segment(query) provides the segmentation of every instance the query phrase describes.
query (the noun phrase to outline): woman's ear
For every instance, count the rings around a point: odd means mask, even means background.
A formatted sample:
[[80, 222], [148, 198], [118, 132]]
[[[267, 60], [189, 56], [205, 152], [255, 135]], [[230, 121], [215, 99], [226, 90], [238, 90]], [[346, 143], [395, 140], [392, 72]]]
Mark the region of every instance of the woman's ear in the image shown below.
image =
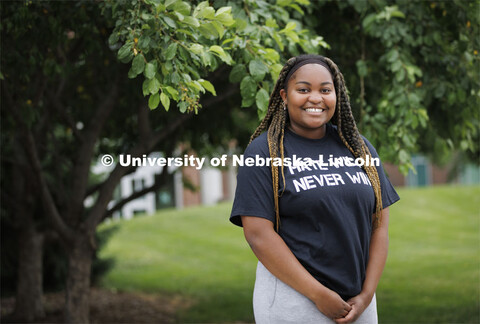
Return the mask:
[[280, 90], [280, 95], [285, 103], [286, 103], [287, 99], [287, 92], [283, 89]]

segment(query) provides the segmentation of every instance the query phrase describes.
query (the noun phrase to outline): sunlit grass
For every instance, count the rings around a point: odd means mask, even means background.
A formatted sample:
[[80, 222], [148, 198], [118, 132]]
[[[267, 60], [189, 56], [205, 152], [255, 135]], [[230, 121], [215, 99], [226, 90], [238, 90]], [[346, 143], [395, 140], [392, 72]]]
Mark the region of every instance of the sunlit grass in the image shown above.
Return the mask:
[[[253, 322], [251, 301], [255, 274], [256, 260], [244, 239], [241, 229], [228, 222], [231, 203], [223, 203], [217, 206], [189, 208], [181, 211], [173, 210], [162, 211], [153, 216], [139, 217], [129, 221], [118, 222], [119, 230], [110, 240], [101, 256], [116, 257], [117, 265], [103, 280], [104, 286], [121, 290], [169, 294], [179, 294], [191, 301], [192, 306], [176, 315], [178, 322]], [[480, 262], [480, 187], [433, 187], [427, 188], [398, 190], [402, 200], [390, 208], [390, 248], [388, 262], [377, 293], [380, 323], [479, 323]]]

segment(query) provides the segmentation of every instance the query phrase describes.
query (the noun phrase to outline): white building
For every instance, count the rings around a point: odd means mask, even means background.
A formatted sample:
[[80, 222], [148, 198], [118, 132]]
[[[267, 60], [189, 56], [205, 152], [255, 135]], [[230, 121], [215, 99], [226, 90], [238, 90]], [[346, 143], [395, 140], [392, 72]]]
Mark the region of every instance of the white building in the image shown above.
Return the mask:
[[[129, 219], [140, 213], [151, 214], [160, 209], [170, 207], [181, 208], [200, 204], [205, 205], [212, 205], [224, 200], [232, 200], [234, 195], [236, 180], [235, 170], [231, 168], [225, 171], [205, 165], [199, 171], [194, 167], [180, 167], [170, 166], [163, 186], [155, 192], [151, 192], [127, 203], [121, 209], [113, 214], [114, 219], [122, 218]], [[159, 177], [163, 170], [163, 166], [140, 166], [132, 173], [124, 176], [116, 190], [113, 199], [109, 204], [109, 208], [114, 206], [115, 202], [127, 197], [136, 192], [153, 185], [156, 177]], [[98, 162], [91, 170], [94, 174], [107, 176], [113, 170], [114, 165], [107, 167]], [[88, 197], [85, 202], [87, 206], [93, 204], [93, 197]], [[163, 156], [157, 152], [149, 155], [150, 158], [158, 158]], [[190, 187], [194, 187], [198, 190], [192, 191]]]

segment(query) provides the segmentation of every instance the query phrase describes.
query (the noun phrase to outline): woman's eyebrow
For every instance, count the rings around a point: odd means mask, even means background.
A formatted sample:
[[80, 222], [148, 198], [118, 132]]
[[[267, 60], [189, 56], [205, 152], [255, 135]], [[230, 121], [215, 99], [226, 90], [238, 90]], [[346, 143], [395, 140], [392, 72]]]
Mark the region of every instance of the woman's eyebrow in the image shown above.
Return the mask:
[[[294, 84], [299, 84], [301, 83], [306, 84], [310, 86], [311, 86], [311, 83], [307, 81], [299, 81]], [[333, 84], [332, 82], [328, 81], [324, 82], [322, 82], [321, 85]]]

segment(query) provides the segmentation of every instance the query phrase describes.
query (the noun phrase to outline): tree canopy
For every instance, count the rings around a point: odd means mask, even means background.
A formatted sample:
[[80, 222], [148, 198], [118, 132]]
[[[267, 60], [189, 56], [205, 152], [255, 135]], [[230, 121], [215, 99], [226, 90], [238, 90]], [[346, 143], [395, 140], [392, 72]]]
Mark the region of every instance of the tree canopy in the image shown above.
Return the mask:
[[[411, 166], [410, 159], [412, 153], [421, 152], [439, 158], [454, 150], [464, 152], [478, 163], [479, 119], [479, 55], [480, 46], [478, 34], [480, 12], [478, 1], [391, 1], [381, 0], [359, 1], [318, 1], [311, 3], [307, 0], [249, 1], [214, 1], [214, 9], [206, 0], [193, 6], [188, 2], [179, 0], [159, 1], [128, 1], [130, 7], [125, 11], [125, 2], [108, 3], [117, 26], [110, 38], [111, 44], [122, 43], [117, 55], [122, 62], [132, 61], [129, 77], [144, 76], [143, 95], [150, 95], [149, 104], [154, 109], [160, 101], [165, 109], [169, 108], [171, 99], [175, 100], [181, 112], [197, 110], [199, 93], [215, 90], [205, 76], [221, 64], [231, 65], [230, 82], [239, 82], [243, 107], [257, 106], [260, 119], [265, 114], [272, 85], [288, 54], [322, 53], [332, 57], [340, 66], [346, 77], [360, 129], [378, 148], [385, 160], [397, 163], [405, 174]], [[295, 9], [290, 18], [286, 9]]]
[[308, 14], [304, 17], [308, 27], [321, 33], [330, 45], [327, 54], [336, 60], [344, 72], [362, 133], [372, 140], [384, 159], [398, 163], [406, 172], [411, 153], [426, 153], [440, 163], [453, 151], [466, 153], [472, 161], [479, 162], [480, 49], [479, 29], [480, 25], [480, 1], [396, 1], [372, 0], [368, 1], [325, 1], [308, 7]]
[[137, 1], [105, 1], [104, 13], [108, 13], [115, 22], [115, 28], [109, 39], [110, 45], [118, 47], [118, 59], [125, 63], [132, 62], [128, 76], [134, 78], [141, 74], [144, 79], [142, 88], [144, 96], [149, 96], [149, 107], [154, 109], [161, 103], [165, 110], [169, 109], [171, 100], [176, 101], [178, 109], [182, 112], [198, 111], [200, 94], [208, 91], [215, 95], [215, 88], [206, 78], [210, 72], [214, 71], [224, 64], [232, 66], [229, 79], [233, 83], [240, 83], [240, 90], [242, 97], [241, 107], [256, 106], [261, 117], [266, 112], [269, 96], [284, 61], [289, 56], [303, 52], [314, 53], [327, 46], [322, 37], [302, 28], [302, 21], [292, 19], [288, 10], [303, 13], [301, 6], [310, 4], [309, 0], [281, 1], [259, 1], [247, 0], [242, 2], [221, 0], [214, 1], [212, 7], [207, 0], [194, 5], [187, 1], [176, 0], [158, 1], [153, 0]]

